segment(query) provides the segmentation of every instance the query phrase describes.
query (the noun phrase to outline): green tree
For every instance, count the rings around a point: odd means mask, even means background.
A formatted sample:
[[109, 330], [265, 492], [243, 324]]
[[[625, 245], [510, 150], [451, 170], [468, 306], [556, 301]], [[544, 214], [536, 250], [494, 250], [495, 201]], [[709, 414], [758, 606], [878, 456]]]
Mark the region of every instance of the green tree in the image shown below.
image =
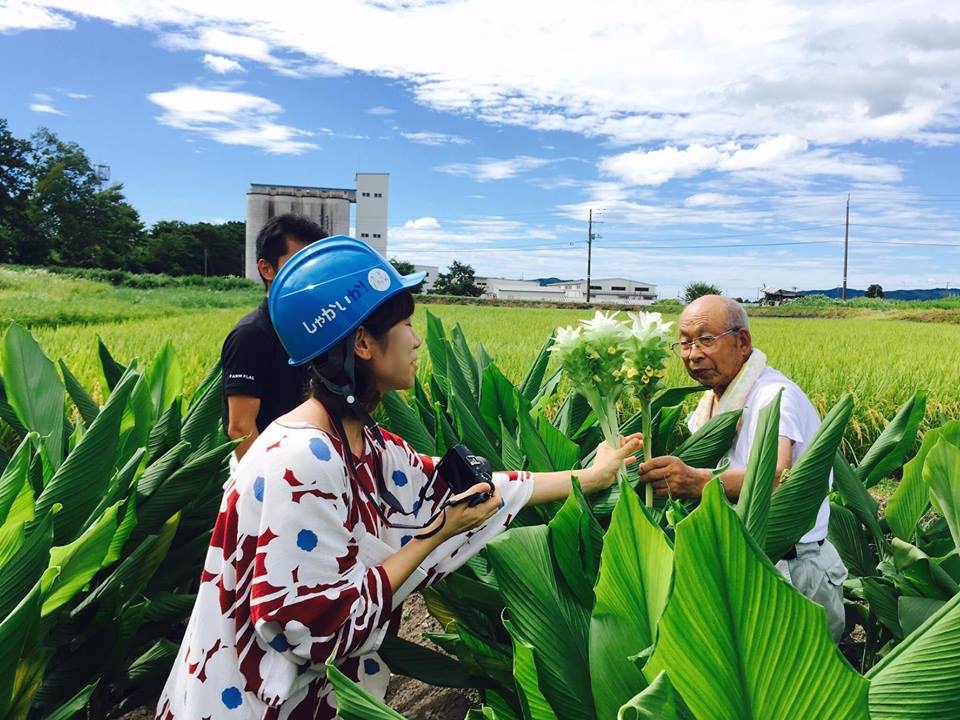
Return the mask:
[[865, 297], [870, 298], [878, 298], [882, 299], [884, 297], [884, 293], [881, 285], [877, 284], [871, 284], [868, 288], [865, 293]]
[[143, 228], [136, 210], [127, 203], [122, 193], [122, 185], [116, 184], [103, 189], [96, 173], [84, 151], [76, 143], [63, 141], [44, 127], [33, 134], [30, 145], [30, 166], [33, 182], [27, 206], [28, 229], [19, 251], [19, 261], [31, 264], [49, 263], [81, 267], [123, 268], [127, 266], [131, 251], [142, 236]]
[[8, 129], [8, 124], [6, 118], [0, 118], [0, 262], [14, 262], [20, 259], [20, 245], [27, 233], [29, 226], [26, 209], [32, 184], [30, 169], [30, 145], [28, 141], [16, 138]]
[[718, 295], [722, 294], [722, 290], [713, 284], [700, 281], [689, 283], [684, 289], [684, 299], [686, 303], [692, 302], [698, 298], [705, 295]]
[[407, 275], [416, 272], [415, 265], [407, 261], [401, 260], [394, 258], [390, 258], [389, 262], [400, 275]]
[[470, 265], [454, 261], [450, 266], [447, 273], [439, 273], [431, 293], [475, 297], [479, 297], [484, 290], [475, 284], [475, 271]]

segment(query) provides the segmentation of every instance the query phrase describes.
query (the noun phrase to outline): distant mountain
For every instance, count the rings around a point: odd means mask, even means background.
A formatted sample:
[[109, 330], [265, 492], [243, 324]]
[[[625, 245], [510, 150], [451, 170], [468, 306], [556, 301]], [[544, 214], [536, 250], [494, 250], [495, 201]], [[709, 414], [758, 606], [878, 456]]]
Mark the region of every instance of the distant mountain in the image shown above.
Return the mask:
[[[954, 288], [934, 288], [930, 289], [909, 289], [884, 291], [884, 299], [910, 300], [935, 300], [960, 294], [960, 289]], [[806, 295], [820, 294], [837, 299], [842, 296], [842, 288], [837, 287], [827, 290], [800, 290]], [[861, 297], [865, 295], [865, 290], [847, 288], [847, 298]]]

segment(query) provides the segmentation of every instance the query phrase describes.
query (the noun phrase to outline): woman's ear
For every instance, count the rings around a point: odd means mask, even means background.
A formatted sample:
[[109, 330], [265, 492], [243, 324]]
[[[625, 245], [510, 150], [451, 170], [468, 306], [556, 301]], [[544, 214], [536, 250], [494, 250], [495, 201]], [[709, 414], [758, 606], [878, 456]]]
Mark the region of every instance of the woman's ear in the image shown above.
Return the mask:
[[372, 344], [375, 342], [372, 336], [366, 331], [365, 327], [361, 325], [357, 330], [355, 340], [354, 352], [356, 356], [364, 360], [370, 360], [372, 357]]

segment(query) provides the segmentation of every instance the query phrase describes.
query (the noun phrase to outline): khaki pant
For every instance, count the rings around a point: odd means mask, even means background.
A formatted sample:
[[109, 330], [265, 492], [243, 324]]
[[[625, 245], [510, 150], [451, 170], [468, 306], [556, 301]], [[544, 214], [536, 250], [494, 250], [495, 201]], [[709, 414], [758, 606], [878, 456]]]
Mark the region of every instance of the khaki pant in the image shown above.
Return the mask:
[[847, 576], [847, 570], [834, 546], [826, 539], [821, 547], [817, 542], [796, 544], [797, 557], [789, 560], [780, 560], [775, 566], [793, 586], [807, 597], [823, 607], [826, 615], [828, 627], [835, 643], [839, 643], [845, 628], [845, 613], [843, 603], [843, 583]]

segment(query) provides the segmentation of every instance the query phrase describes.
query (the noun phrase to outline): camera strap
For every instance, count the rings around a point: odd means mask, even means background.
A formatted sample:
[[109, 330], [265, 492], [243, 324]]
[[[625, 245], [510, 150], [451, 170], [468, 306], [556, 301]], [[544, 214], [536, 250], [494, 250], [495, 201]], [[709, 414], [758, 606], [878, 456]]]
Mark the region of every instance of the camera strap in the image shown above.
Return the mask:
[[[422, 530], [433, 522], [442, 514], [443, 520], [438, 527], [424, 534], [415, 535], [419, 539], [426, 539], [432, 537], [444, 527], [446, 520], [446, 501], [424, 524], [412, 525], [396, 523], [388, 518], [379, 501], [370, 491], [360, 478], [343, 424], [339, 417], [327, 411], [328, 416], [341, 444], [341, 456], [355, 485], [360, 488], [383, 521], [387, 526], [399, 529]], [[372, 453], [375, 472], [374, 477], [379, 493], [390, 509], [403, 515], [413, 515], [414, 511], [407, 512], [397, 498], [387, 488], [383, 473], [382, 460], [377, 448], [373, 448]], [[422, 507], [423, 497], [423, 490], [421, 490], [420, 502]]]

